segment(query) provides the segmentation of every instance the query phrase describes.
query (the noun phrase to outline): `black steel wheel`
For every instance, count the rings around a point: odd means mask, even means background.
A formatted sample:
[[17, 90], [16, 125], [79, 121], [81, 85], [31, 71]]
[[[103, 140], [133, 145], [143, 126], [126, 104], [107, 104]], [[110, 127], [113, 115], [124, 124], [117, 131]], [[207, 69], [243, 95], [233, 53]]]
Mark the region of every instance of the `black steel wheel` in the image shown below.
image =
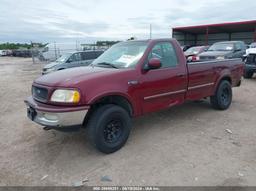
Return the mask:
[[232, 88], [230, 82], [229, 82], [225, 80], [221, 81], [218, 87], [214, 96], [213, 97], [212, 95], [210, 100], [213, 107], [213, 108], [221, 110], [224, 110], [228, 109], [231, 104], [232, 100]]
[[100, 151], [104, 153], [112, 153], [120, 149], [126, 142], [129, 136], [130, 131], [131, 127], [131, 118], [126, 110], [119, 106], [111, 104], [107, 104], [109, 105], [104, 105], [95, 110], [90, 117], [87, 127], [87, 134], [91, 143]]
[[121, 120], [117, 118], [118, 119], [114, 119], [110, 121], [108, 122], [110, 123], [107, 123], [104, 129], [104, 138], [106, 142], [110, 143], [114, 143], [118, 141], [121, 136], [122, 135], [124, 126], [123, 125]]

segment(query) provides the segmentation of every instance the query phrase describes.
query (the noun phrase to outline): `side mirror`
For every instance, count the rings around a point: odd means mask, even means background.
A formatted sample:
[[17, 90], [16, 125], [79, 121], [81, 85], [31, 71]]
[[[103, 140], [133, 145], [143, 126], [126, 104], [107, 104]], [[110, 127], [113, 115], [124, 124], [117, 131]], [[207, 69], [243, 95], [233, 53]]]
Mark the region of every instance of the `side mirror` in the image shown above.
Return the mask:
[[161, 68], [162, 65], [160, 59], [156, 58], [151, 58], [153, 59], [150, 59], [147, 65], [146, 70], [158, 69]]

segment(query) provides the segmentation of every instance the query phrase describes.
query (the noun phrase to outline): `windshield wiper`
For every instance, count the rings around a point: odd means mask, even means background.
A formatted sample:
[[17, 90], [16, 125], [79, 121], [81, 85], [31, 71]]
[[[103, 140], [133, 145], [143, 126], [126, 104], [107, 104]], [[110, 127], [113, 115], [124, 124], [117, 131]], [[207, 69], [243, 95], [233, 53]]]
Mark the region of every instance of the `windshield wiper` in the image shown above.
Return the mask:
[[113, 68], [120, 69], [118, 67], [111, 63], [106, 62], [102, 62], [100, 63], [95, 64], [93, 65], [99, 66], [100, 65], [111, 66]]

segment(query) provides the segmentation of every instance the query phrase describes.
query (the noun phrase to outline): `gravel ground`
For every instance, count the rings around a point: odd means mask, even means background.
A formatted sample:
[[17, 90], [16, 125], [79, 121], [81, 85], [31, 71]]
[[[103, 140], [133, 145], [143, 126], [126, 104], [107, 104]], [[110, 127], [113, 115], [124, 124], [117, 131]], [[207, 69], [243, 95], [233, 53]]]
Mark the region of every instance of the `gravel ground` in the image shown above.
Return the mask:
[[[71, 133], [65, 133], [53, 131], [45, 131], [40, 127], [26, 118], [26, 108], [23, 100], [30, 95], [30, 89], [33, 79], [40, 75], [42, 65], [38, 64], [33, 65], [30, 59], [1, 57], [0, 62], [0, 186], [9, 185], [50, 186], [54, 185], [63, 186], [70, 186], [86, 179], [85, 185], [135, 185], [144, 186], [148, 185], [195, 186], [244, 186], [256, 186], [256, 106], [256, 79], [244, 80], [240, 88], [235, 88], [232, 106], [228, 111], [217, 111], [212, 109], [207, 100], [199, 102], [191, 102], [181, 106], [142, 117], [133, 120], [134, 127], [127, 143], [120, 151], [110, 155], [103, 155], [90, 146], [83, 131]], [[108, 181], [102, 181], [103, 176], [107, 176]]]

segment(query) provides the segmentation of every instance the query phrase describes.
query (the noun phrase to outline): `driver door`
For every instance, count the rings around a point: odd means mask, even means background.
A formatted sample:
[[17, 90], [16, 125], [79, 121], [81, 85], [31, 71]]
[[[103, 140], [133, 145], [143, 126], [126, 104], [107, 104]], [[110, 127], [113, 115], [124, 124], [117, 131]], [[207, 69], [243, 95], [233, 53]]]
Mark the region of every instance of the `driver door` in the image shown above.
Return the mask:
[[73, 55], [68, 59], [67, 68], [77, 67], [81, 65], [81, 53], [73, 53], [75, 54], [71, 54]]
[[143, 113], [153, 112], [162, 109], [167, 108], [174, 105], [179, 104], [184, 102], [185, 93], [186, 91], [187, 79], [186, 70], [182, 63], [179, 63], [178, 59], [176, 55], [176, 51], [171, 42], [161, 42], [156, 44], [155, 44], [148, 56], [147, 62], [152, 58], [156, 58], [160, 59], [162, 65], [161, 68], [157, 69], [150, 70], [143, 74], [140, 81], [141, 89], [140, 87], [141, 92], [140, 96], [143, 104]]

